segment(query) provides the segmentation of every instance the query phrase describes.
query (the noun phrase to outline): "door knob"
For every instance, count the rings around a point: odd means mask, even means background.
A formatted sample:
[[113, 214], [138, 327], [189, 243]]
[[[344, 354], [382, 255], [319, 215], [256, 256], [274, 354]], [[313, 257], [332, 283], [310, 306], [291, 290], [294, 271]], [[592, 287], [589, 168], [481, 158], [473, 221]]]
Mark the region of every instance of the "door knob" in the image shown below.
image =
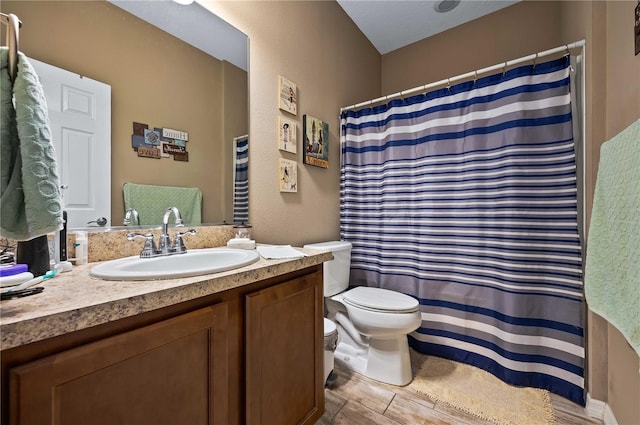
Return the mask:
[[96, 223], [98, 226], [102, 227], [106, 225], [107, 221], [108, 220], [104, 217], [101, 217], [97, 219], [92, 221], [90, 221], [86, 224]]

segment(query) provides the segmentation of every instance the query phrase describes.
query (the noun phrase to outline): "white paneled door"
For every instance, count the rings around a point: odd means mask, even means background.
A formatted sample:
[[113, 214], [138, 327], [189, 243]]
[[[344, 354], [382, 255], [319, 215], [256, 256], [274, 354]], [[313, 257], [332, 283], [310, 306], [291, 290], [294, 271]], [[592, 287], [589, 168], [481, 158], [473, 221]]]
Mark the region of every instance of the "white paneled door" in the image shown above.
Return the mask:
[[87, 223], [105, 217], [110, 226], [111, 192], [111, 86], [33, 59], [29, 59], [41, 81], [47, 101], [52, 137], [55, 149], [64, 207], [68, 213], [68, 228], [87, 227]]

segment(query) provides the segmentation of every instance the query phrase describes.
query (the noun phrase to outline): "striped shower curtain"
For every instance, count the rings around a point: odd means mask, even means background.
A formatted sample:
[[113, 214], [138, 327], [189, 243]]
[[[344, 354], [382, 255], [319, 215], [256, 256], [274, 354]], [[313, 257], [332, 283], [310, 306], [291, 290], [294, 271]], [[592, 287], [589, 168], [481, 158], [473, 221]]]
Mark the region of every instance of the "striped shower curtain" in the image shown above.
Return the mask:
[[248, 137], [242, 137], [234, 140], [234, 174], [233, 197], [233, 223], [248, 223], [248, 163], [249, 145]]
[[341, 114], [341, 238], [353, 243], [351, 284], [387, 288], [408, 294], [420, 300], [423, 324], [409, 337], [411, 346], [420, 352], [475, 365], [511, 384], [547, 389], [584, 405], [584, 352], [582, 262], [576, 195], [576, 172], [570, 94], [570, 70], [568, 58], [519, 67], [509, 71], [375, 107]]

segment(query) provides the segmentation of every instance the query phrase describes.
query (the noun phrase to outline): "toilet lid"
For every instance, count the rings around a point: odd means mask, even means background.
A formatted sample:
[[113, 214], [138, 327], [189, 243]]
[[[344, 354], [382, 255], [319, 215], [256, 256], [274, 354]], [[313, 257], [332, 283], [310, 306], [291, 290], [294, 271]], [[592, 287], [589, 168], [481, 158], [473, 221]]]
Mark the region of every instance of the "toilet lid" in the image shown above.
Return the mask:
[[418, 310], [419, 304], [417, 300], [405, 294], [380, 288], [362, 287], [357, 287], [348, 291], [343, 294], [343, 300], [351, 305], [365, 309], [383, 312], [404, 313], [410, 313]]

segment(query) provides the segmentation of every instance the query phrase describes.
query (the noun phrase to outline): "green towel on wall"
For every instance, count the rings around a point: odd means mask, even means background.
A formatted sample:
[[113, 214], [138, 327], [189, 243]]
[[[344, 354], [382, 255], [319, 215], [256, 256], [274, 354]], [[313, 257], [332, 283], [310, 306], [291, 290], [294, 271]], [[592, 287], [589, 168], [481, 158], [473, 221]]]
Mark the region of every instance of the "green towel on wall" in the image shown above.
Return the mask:
[[62, 203], [59, 180], [57, 174], [56, 158], [49, 126], [47, 103], [38, 76], [24, 54], [18, 53], [18, 70], [14, 83], [10, 79], [8, 69], [8, 48], [0, 47], [0, 236], [18, 241], [29, 240], [39, 236], [58, 231], [62, 228]]
[[636, 352], [640, 355], [640, 119], [602, 146], [589, 233], [585, 272], [585, 294], [588, 305], [591, 310], [605, 319], [620, 331]]
[[[141, 225], [148, 225], [157, 224], [162, 222], [162, 218], [167, 208], [172, 207], [178, 208], [185, 225], [192, 225], [201, 224], [202, 198], [202, 191], [198, 188], [191, 188], [149, 185], [130, 183], [124, 183], [123, 188], [124, 204], [125, 210], [129, 208], [135, 208], [139, 215]], [[173, 216], [169, 219], [173, 222]]]

